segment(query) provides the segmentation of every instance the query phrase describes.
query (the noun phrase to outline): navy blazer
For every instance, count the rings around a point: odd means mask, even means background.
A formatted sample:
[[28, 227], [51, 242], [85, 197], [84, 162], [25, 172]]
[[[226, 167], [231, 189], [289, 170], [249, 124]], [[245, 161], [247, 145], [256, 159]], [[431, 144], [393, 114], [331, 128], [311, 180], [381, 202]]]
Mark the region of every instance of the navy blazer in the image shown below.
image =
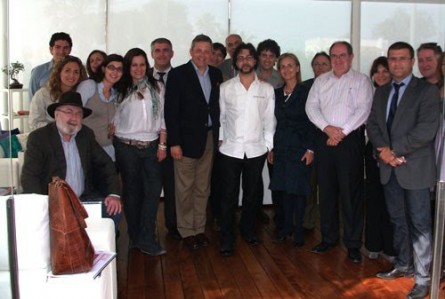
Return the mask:
[[[440, 96], [437, 87], [413, 76], [401, 97], [391, 128], [390, 136], [388, 133], [386, 123], [387, 107], [391, 88], [391, 84], [377, 88], [375, 93], [371, 112], [366, 125], [368, 136], [374, 147], [389, 147], [399, 156], [404, 156], [407, 162], [393, 169], [399, 183], [403, 188], [413, 190], [427, 188], [434, 186], [436, 178], [436, 171], [434, 141], [439, 124], [440, 102]], [[381, 184], [386, 184], [389, 180], [393, 167], [380, 163]]]
[[[190, 158], [199, 159], [203, 154], [205, 149], [207, 134], [210, 129], [213, 131], [214, 141], [217, 142], [218, 138], [220, 109], [219, 111], [219, 86], [222, 82], [222, 76], [221, 71], [214, 67], [209, 66], [209, 73], [211, 84], [211, 91], [209, 103], [206, 100], [193, 64], [189, 62], [173, 69], [169, 72], [169, 76], [167, 82], [165, 98], [165, 120], [167, 129], [169, 146], [181, 146], [183, 155]], [[209, 114], [213, 125], [209, 126], [208, 118]]]
[[[24, 193], [29, 193], [48, 194], [48, 185], [52, 180], [52, 176], [58, 176], [62, 179], [65, 179], [67, 166], [60, 135], [56, 126], [55, 121], [30, 133], [28, 139], [21, 179]], [[99, 191], [93, 183], [93, 176], [98, 176], [98, 178], [105, 186], [107, 194], [99, 194], [103, 196], [111, 194], [119, 195], [119, 182], [113, 161], [97, 142], [92, 130], [86, 126], [82, 126], [81, 130], [76, 134], [76, 142], [80, 157], [85, 179], [83, 196], [96, 195]]]

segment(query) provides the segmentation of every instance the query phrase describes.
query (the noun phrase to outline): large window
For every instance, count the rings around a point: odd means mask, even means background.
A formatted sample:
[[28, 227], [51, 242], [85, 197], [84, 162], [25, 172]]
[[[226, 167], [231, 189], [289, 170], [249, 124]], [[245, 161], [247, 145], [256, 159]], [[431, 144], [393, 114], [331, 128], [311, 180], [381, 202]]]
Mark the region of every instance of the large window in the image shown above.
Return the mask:
[[303, 80], [313, 77], [310, 61], [316, 52], [328, 50], [333, 41], [340, 40], [350, 40], [350, 34], [351, 20], [350, 16], [351, 6], [350, 1], [284, 0], [269, 1], [265, 0], [232, 0], [232, 10], [231, 31], [240, 34], [245, 41], [250, 42], [255, 46], [261, 41], [269, 38], [273, 39], [280, 45], [282, 53], [291, 52], [297, 55], [300, 60]]
[[194, 36], [202, 33], [208, 35], [215, 41], [223, 41], [228, 32], [227, 21], [228, 17], [227, 0], [166, 0], [162, 1], [152, 0], [148, 1], [136, 0], [109, 0], [109, 14], [107, 39], [108, 43], [108, 51], [124, 54], [129, 48], [139, 47], [150, 53], [150, 43], [154, 38], [165, 37], [172, 41], [175, 54], [172, 60], [172, 65], [178, 65], [184, 63], [190, 59], [189, 51], [191, 42]]
[[[361, 62], [360, 67], [363, 72], [368, 73], [372, 64], [373, 60], [379, 56], [386, 56], [387, 48], [393, 43], [397, 41], [405, 41], [409, 43], [416, 49], [421, 43], [428, 42], [438, 42], [443, 48], [445, 39], [445, 3], [440, 4], [418, 3], [372, 2], [368, 1], [361, 4]], [[419, 75], [416, 67], [415, 69], [416, 75]]]

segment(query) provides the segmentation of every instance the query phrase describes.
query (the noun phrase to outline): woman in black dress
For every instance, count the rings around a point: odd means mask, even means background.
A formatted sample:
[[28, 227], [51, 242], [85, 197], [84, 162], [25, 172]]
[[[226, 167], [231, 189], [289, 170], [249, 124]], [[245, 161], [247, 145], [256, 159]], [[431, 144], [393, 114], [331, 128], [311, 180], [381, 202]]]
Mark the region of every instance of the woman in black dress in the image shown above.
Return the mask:
[[305, 106], [309, 90], [306, 86], [301, 84], [300, 62], [294, 54], [286, 53], [278, 58], [278, 69], [284, 82], [284, 86], [275, 90], [275, 116], [277, 120], [276, 131], [274, 137], [274, 150], [268, 156], [269, 162], [274, 163], [274, 171], [270, 186], [271, 190], [282, 192], [282, 198], [278, 206], [284, 218], [284, 224], [278, 233], [276, 241], [283, 242], [289, 234], [294, 234], [293, 240], [296, 247], [304, 244], [303, 232], [303, 219], [307, 197], [310, 191], [310, 184], [311, 164], [314, 158], [313, 143], [315, 128], [306, 115]]

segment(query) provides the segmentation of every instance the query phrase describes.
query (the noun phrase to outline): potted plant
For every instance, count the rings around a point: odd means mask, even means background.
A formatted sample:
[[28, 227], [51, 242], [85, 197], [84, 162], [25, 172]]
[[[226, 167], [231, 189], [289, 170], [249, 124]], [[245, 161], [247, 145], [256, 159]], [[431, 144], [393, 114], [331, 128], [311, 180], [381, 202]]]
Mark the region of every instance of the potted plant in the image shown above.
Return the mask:
[[12, 62], [8, 68], [7, 64], [2, 70], [2, 72], [8, 75], [13, 82], [9, 84], [9, 88], [14, 89], [19, 89], [23, 87], [23, 84], [22, 84], [18, 81], [16, 77], [20, 72], [25, 70], [24, 65], [17, 61], [16, 62]]

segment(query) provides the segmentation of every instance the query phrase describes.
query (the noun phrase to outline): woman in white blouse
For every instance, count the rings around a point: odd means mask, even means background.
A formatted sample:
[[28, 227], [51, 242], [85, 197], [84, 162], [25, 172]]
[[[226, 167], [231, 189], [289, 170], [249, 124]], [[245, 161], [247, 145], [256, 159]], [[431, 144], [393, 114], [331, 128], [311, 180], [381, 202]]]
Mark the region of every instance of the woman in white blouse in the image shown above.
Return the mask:
[[134, 48], [127, 52], [124, 58], [124, 71], [119, 91], [121, 92], [115, 117], [115, 133], [114, 144], [116, 152], [116, 162], [122, 178], [124, 210], [127, 222], [128, 232], [130, 239], [130, 248], [135, 248], [146, 254], [155, 256], [167, 253], [158, 243], [155, 236], [156, 218], [161, 190], [161, 170], [160, 163], [166, 156], [166, 144], [167, 136], [164, 118], [164, 89], [162, 84], [154, 79], [149, 70], [149, 65], [146, 53], [142, 49]]

